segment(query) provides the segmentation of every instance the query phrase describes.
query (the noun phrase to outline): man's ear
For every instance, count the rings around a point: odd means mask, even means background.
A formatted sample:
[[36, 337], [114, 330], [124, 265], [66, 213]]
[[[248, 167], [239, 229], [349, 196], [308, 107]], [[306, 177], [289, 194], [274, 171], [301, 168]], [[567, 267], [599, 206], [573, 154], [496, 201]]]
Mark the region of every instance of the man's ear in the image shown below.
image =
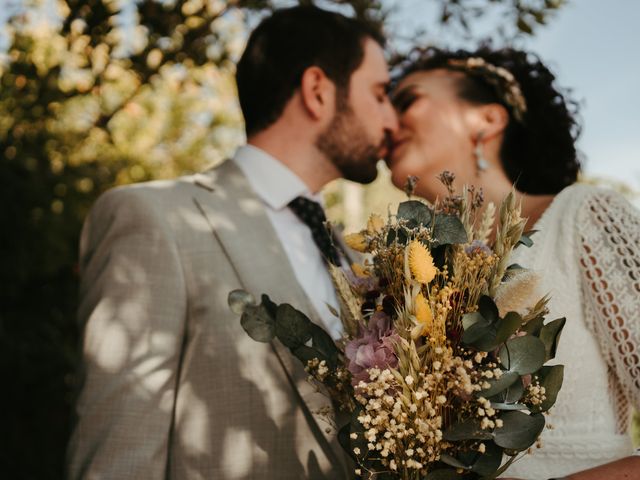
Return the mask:
[[302, 74], [300, 89], [302, 102], [309, 115], [314, 119], [318, 120], [326, 116], [328, 112], [333, 112], [335, 104], [335, 86], [332, 81], [328, 78], [322, 69], [316, 66], [308, 67]]
[[508, 124], [509, 118], [508, 112], [504, 106], [497, 103], [491, 103], [479, 106], [478, 109], [478, 124], [477, 129], [483, 132], [483, 136], [484, 140], [489, 140], [503, 133]]

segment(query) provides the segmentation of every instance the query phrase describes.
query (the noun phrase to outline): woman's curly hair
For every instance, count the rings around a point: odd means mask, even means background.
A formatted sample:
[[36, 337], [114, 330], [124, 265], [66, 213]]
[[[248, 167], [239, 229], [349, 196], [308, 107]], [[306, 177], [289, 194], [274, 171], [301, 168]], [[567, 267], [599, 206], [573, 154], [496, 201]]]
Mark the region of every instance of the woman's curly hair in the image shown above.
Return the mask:
[[[568, 92], [560, 90], [554, 86], [555, 76], [536, 55], [524, 51], [508, 48], [494, 50], [484, 46], [475, 51], [458, 50], [452, 51], [430, 47], [412, 52], [399, 66], [401, 79], [414, 72], [445, 68], [466, 73], [459, 83], [459, 97], [474, 104], [501, 103], [509, 113], [509, 121], [504, 133], [504, 139], [500, 152], [501, 161], [508, 176], [520, 191], [531, 194], [555, 194], [576, 181], [581, 165], [575, 142], [581, 132], [578, 120], [578, 103], [568, 97]], [[460, 60], [479, 58], [496, 67], [502, 67], [512, 74], [519, 86], [526, 103], [526, 109], [520, 116], [504, 97], [504, 89], [496, 88], [496, 79], [492, 78], [459, 68]]]

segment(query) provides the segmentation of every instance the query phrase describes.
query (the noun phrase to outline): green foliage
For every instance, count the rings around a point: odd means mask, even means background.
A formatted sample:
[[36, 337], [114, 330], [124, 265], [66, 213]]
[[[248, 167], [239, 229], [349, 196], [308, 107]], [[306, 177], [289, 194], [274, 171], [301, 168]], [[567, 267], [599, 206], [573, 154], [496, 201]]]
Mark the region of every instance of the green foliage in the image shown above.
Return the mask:
[[498, 34], [504, 37], [511, 37], [519, 35], [533, 35], [537, 27], [545, 25], [554, 14], [567, 3], [567, 0], [443, 0], [436, 0], [440, 5], [440, 20], [443, 24], [461, 28], [465, 33], [471, 33], [474, 21], [491, 14], [496, 14], [501, 19], [501, 23], [498, 27]]
[[255, 304], [251, 295], [243, 290], [233, 290], [228, 297], [228, 304], [233, 312], [241, 315], [240, 321], [243, 328], [252, 339], [260, 342], [267, 343], [276, 339], [288, 348], [304, 365], [315, 358], [321, 361], [325, 361], [331, 369], [335, 369], [338, 363], [339, 351], [330, 336], [320, 327], [314, 323], [303, 313], [288, 304], [275, 305], [267, 295], [262, 295], [262, 300], [260, 304]]
[[405, 221], [408, 228], [414, 228], [419, 225], [431, 230], [432, 243], [432, 247], [444, 245], [459, 244], [467, 242], [467, 233], [462, 223], [456, 215], [436, 214], [425, 204], [419, 201], [409, 200], [399, 204], [397, 214], [397, 218]]

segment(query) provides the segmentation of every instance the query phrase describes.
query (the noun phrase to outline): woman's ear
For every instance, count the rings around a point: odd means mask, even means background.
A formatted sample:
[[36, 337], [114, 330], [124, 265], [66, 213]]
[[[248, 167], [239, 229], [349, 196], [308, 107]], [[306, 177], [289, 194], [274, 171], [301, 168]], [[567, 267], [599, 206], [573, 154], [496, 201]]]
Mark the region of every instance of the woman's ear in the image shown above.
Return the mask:
[[302, 74], [300, 89], [302, 102], [306, 110], [311, 117], [316, 120], [320, 120], [326, 116], [328, 111], [332, 116], [335, 105], [335, 86], [332, 81], [328, 78], [322, 69], [316, 66], [308, 67]]
[[483, 132], [483, 138], [485, 141], [493, 138], [504, 132], [508, 124], [509, 116], [507, 109], [503, 106], [497, 103], [481, 105], [478, 110], [479, 116], [477, 130]]

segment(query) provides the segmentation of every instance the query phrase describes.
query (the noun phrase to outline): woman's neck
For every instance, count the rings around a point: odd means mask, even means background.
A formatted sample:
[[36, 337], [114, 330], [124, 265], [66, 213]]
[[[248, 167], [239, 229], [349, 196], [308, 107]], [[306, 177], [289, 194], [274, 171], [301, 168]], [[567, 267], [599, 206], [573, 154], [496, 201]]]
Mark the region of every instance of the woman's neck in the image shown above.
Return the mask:
[[[524, 231], [531, 230], [547, 209], [555, 197], [555, 195], [534, 195], [521, 192], [516, 189], [516, 200], [521, 203], [521, 217], [527, 220]], [[498, 210], [504, 198], [510, 193], [512, 188], [511, 184], [505, 183], [495, 183], [489, 189], [487, 184], [483, 189], [485, 200], [485, 204], [492, 201]]]
[[522, 217], [527, 219], [527, 223], [524, 231], [531, 230], [550, 205], [555, 197], [555, 195], [534, 195], [522, 194]]

